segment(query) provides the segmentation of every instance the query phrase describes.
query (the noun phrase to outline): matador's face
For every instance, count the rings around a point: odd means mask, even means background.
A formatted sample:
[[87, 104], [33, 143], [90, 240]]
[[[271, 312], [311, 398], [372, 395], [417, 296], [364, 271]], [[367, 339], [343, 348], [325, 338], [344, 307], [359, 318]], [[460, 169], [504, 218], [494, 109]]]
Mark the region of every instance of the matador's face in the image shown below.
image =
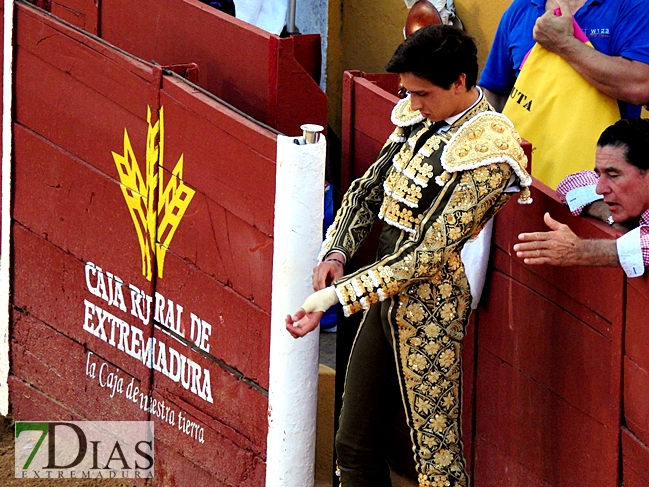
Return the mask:
[[401, 84], [410, 94], [410, 102], [412, 110], [419, 110], [422, 115], [427, 119], [433, 122], [440, 121], [459, 113], [466, 107], [461, 106], [461, 94], [466, 93], [466, 89], [463, 80], [455, 83], [448, 89], [442, 88], [423, 78], [417, 76], [411, 73], [403, 73], [399, 75]]

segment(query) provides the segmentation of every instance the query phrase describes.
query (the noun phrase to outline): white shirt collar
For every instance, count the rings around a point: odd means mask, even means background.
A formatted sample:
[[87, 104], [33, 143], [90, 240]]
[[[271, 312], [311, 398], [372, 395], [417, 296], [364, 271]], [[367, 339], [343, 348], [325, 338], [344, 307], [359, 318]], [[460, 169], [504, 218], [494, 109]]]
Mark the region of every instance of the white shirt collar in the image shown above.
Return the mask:
[[[478, 96], [474, 103], [469, 107], [461, 112], [457, 114], [447, 118], [445, 120], [448, 124], [450, 126], [459, 119], [467, 112], [475, 106], [476, 106], [483, 96], [483, 92], [479, 86], [476, 86], [478, 92]], [[440, 129], [443, 131], [448, 130], [448, 128], [444, 127], [446, 128]]]

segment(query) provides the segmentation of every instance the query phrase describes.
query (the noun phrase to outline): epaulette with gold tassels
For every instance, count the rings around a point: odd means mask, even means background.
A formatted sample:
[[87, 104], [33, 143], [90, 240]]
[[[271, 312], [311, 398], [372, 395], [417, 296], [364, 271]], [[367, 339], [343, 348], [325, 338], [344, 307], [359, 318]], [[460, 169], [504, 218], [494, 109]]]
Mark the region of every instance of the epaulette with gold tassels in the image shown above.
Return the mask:
[[518, 202], [522, 204], [532, 204], [529, 187], [532, 183], [532, 179], [526, 170], [527, 164], [527, 158], [521, 146], [521, 139], [510, 120], [505, 116], [496, 112], [481, 112], [467, 122], [454, 134], [445, 147], [441, 156], [441, 163], [445, 171], [435, 179], [436, 183], [441, 186], [445, 185], [451, 178], [451, 173], [473, 169], [495, 163], [508, 163], [519, 179], [521, 189]]

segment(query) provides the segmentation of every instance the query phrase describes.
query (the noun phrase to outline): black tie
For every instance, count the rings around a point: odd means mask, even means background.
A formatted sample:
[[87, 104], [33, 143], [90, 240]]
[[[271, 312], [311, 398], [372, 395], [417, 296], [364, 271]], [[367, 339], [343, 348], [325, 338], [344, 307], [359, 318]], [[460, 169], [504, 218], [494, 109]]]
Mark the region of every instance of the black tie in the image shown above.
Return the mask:
[[445, 120], [440, 120], [442, 121], [434, 122], [431, 127], [430, 130], [433, 134], [438, 133], [440, 129], [449, 125]]

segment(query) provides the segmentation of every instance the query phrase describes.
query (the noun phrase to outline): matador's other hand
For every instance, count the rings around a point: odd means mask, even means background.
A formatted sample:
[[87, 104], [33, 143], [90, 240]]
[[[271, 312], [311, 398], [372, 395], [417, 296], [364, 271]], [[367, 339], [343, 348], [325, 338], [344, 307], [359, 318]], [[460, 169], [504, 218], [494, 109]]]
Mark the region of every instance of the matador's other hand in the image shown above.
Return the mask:
[[344, 275], [344, 255], [338, 252], [333, 252], [327, 256], [324, 261], [319, 263], [316, 267], [313, 268], [312, 283], [314, 291], [318, 291], [324, 289], [337, 279], [338, 279]]
[[544, 213], [544, 221], [551, 231], [543, 232], [521, 233], [518, 237], [523, 243], [515, 244], [513, 248], [518, 258], [522, 258], [526, 265], [540, 265], [545, 264], [563, 266], [579, 265], [583, 257], [581, 250], [582, 239], [575, 235], [568, 226], [553, 219], [548, 213]]

